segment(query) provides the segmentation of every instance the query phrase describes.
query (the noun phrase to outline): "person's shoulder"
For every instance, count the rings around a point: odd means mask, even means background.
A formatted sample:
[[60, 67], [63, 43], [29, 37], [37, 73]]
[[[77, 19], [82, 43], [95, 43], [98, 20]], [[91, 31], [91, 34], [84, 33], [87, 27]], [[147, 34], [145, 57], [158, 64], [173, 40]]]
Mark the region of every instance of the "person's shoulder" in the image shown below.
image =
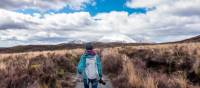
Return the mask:
[[100, 57], [98, 56], [100, 55], [96, 54], [97, 57]]
[[94, 55], [98, 58], [100, 58], [100, 56], [98, 54]]
[[101, 59], [99, 55], [97, 53], [96, 56], [96, 60], [100, 62], [101, 62]]
[[81, 55], [81, 57], [85, 57], [87, 55], [85, 53]]

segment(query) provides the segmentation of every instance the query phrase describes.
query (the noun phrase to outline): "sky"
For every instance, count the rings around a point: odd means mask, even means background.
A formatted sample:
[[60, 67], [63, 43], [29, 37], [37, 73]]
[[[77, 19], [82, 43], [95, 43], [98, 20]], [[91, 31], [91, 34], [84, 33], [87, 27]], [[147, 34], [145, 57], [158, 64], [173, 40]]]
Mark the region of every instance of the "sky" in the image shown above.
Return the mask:
[[64, 43], [75, 40], [90, 41], [97, 41], [107, 37], [112, 38], [112, 36], [119, 36], [114, 38], [118, 38], [122, 35], [121, 39], [125, 38], [130, 40], [131, 39], [135, 41], [156, 42], [167, 42], [176, 41], [188, 38], [195, 36], [200, 35], [200, 0], [1, 0], [0, 7], [0, 47], [7, 47], [19, 45], [42, 44], [55, 44]]

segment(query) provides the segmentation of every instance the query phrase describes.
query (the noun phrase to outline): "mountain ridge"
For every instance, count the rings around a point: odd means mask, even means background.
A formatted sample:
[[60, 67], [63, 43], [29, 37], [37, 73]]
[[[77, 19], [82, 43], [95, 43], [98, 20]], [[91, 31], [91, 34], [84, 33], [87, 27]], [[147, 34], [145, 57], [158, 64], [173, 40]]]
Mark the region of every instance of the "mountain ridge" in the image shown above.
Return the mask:
[[[10, 47], [1, 47], [0, 49], [0, 53], [13, 53], [33, 51], [37, 51], [54, 50], [59, 50], [68, 49], [83, 48], [85, 42], [80, 41], [76, 42], [78, 41], [73, 41], [71, 42], [58, 44], [56, 45], [21, 45]], [[134, 43], [118, 42], [106, 42], [94, 41], [91, 43], [93, 43], [95, 47], [101, 48], [114, 47], [125, 46], [129, 46], [146, 45], [150, 45], [165, 44], [182, 43], [187, 43], [200, 42], [200, 35], [198, 36], [197, 36], [190, 38], [179, 41], [174, 42], [158, 43], [144, 43], [138, 42]]]
[[193, 37], [179, 41], [177, 42], [183, 43], [196, 42], [200, 42], [200, 35]]

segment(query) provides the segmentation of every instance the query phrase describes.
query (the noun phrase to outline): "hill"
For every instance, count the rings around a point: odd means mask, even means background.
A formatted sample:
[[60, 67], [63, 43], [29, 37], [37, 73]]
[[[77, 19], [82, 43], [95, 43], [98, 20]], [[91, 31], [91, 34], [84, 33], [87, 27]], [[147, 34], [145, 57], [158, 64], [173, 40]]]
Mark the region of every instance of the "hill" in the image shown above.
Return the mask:
[[184, 43], [197, 42], [200, 42], [200, 35], [187, 39], [180, 41], [177, 42]]
[[[72, 41], [74, 42], [65, 43], [54, 45], [22, 45], [24, 46], [20, 45], [20, 46], [9, 47], [3, 48], [5, 47], [0, 47], [0, 53], [15, 53], [24, 52], [37, 51], [54, 50], [72, 49], [79, 48], [83, 48], [85, 44], [80, 41]], [[166, 44], [183, 43], [189, 43], [200, 42], [200, 35], [198, 36], [187, 39], [179, 41], [173, 42], [157, 43], [135, 43], [121, 42], [117, 41], [119, 42], [106, 42], [108, 43], [100, 42], [93, 42], [94, 46], [94, 47], [99, 48], [117, 47], [122, 46], [129, 46], [146, 45], [155, 45]]]
[[[83, 48], [84, 46], [84, 44], [70, 43], [61, 43], [63, 44], [53, 45], [24, 45], [16, 46], [12, 47], [0, 48], [0, 53], [14, 53], [25, 52], [38, 51], [42, 51], [51, 50], [49, 51], [56, 50], [70, 49]], [[115, 42], [107, 43], [97, 42], [93, 42], [95, 48], [105, 48], [112, 47], [125, 46], [129, 46], [144, 45], [148, 45], [151, 43], [127, 43]]]

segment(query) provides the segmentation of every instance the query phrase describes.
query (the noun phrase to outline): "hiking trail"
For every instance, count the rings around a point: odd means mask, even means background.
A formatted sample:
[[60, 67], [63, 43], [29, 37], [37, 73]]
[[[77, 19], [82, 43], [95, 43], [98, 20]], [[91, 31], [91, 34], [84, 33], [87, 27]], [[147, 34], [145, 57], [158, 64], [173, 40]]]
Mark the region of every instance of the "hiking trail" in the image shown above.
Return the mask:
[[[106, 85], [103, 85], [99, 83], [98, 86], [98, 88], [113, 88], [109, 78], [106, 76], [104, 76], [103, 79], [106, 83]], [[84, 85], [82, 81], [81, 82], [77, 82], [75, 88], [84, 88]], [[90, 86], [90, 88], [91, 88], [91, 87]]]

